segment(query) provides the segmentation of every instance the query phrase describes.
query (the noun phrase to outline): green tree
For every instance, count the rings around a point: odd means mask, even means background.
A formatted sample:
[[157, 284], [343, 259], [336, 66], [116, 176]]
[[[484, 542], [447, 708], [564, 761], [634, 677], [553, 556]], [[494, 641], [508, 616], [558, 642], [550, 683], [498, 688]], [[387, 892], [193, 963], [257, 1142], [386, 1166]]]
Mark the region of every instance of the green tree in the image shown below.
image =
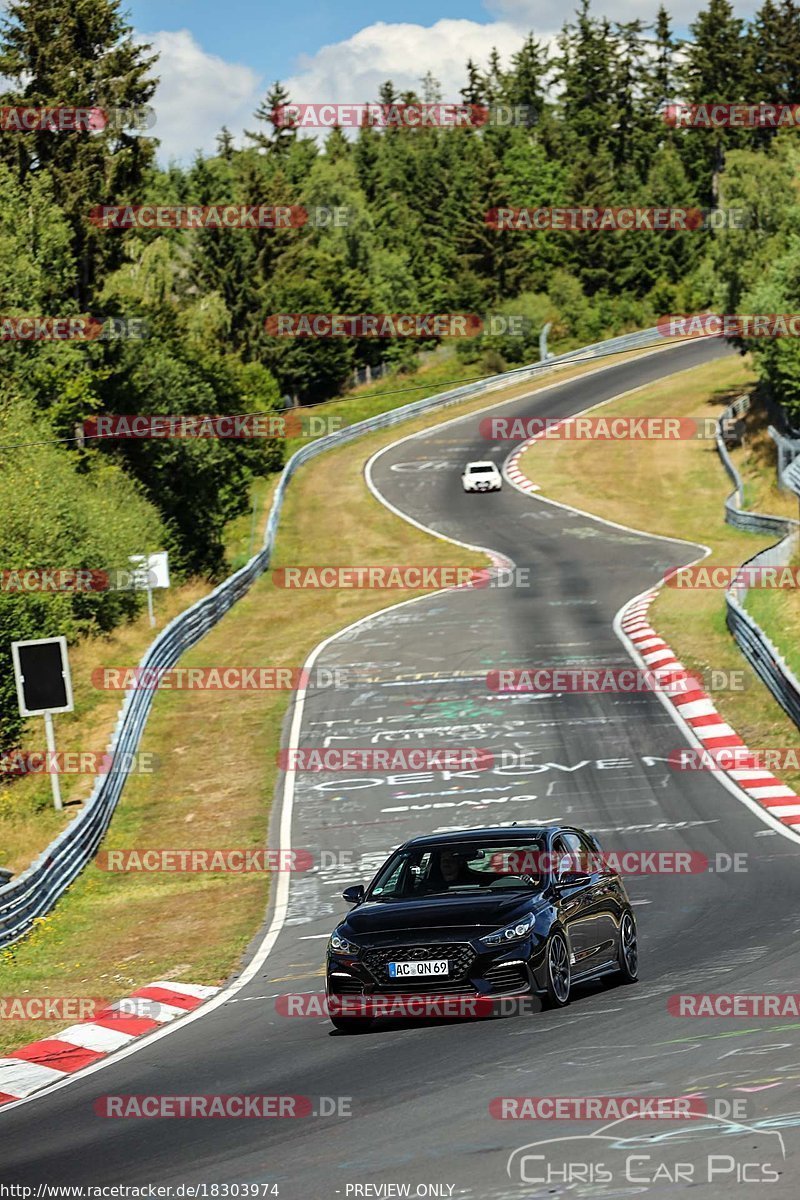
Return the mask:
[[[700, 12], [690, 27], [692, 39], [686, 46], [686, 53], [681, 75], [688, 103], [705, 105], [744, 102], [750, 99], [749, 92], [752, 75], [751, 47], [742, 19], [735, 16], [730, 0], [709, 0], [708, 8]], [[744, 145], [748, 134], [738, 129], [716, 127], [684, 130], [684, 138], [689, 168], [704, 184], [703, 190], [706, 200], [717, 203], [720, 176], [724, 168], [726, 149]]]
[[137, 119], [152, 97], [157, 83], [151, 72], [155, 62], [147, 46], [137, 45], [121, 13], [119, 0], [12, 0], [0, 33], [0, 77], [5, 77], [8, 85], [0, 104], [32, 107], [65, 106], [101, 109], [110, 119], [100, 132], [53, 133], [47, 130], [0, 136], [0, 159], [12, 166], [21, 184], [45, 169], [50, 174], [55, 198], [70, 224], [77, 271], [72, 291], [81, 311], [87, 311], [107, 271], [119, 264], [120, 241], [93, 226], [88, 216], [94, 207], [137, 198], [153, 160], [155, 141], [137, 129]]
[[556, 78], [561, 87], [559, 110], [563, 122], [565, 139], [570, 155], [577, 153], [584, 158], [590, 158], [609, 145], [616, 118], [614, 103], [617, 43], [610, 23], [606, 18], [596, 18], [591, 15], [589, 0], [581, 0], [574, 23], [565, 23], [559, 38], [559, 56], [556, 61]]
[[297, 137], [296, 121], [287, 108], [290, 104], [290, 97], [288, 91], [280, 81], [276, 81], [268, 91], [265, 99], [259, 106], [254, 115], [262, 127], [253, 132], [245, 130], [245, 136], [253, 142], [262, 151], [272, 155], [283, 156], [290, 151]]

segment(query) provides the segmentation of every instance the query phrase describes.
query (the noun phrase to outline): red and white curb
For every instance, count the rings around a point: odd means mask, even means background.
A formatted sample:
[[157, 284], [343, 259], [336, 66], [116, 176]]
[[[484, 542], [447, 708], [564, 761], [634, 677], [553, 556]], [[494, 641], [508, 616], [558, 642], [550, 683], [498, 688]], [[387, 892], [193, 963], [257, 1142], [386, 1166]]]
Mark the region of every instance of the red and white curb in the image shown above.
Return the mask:
[[196, 1009], [221, 990], [216, 987], [164, 981], [157, 981], [112, 1004], [88, 1021], [77, 1023], [53, 1036], [29, 1044], [0, 1059], [0, 1105], [21, 1099], [82, 1069], [95, 1063], [139, 1037]]
[[[671, 691], [670, 682], [678, 683], [690, 675], [671, 649], [649, 624], [646, 613], [658, 593], [658, 589], [654, 589], [635, 600], [623, 610], [621, 628], [645, 664], [664, 685], [663, 692], [676, 711], [705, 749], [711, 751], [733, 747], [745, 758], [749, 750], [743, 740], [718, 712], [711, 698], [701, 688]], [[731, 768], [718, 773], [728, 775], [740, 789], [765, 809], [772, 818], [787, 826], [800, 828], [800, 796], [769, 771], [755, 768]]]
[[503, 473], [509, 482], [518, 490], [526, 494], [530, 494], [540, 491], [539, 486], [531, 481], [519, 468], [519, 462], [522, 456], [529, 447], [537, 441], [537, 437], [531, 437], [517, 447], [504, 464]]
[[[543, 439], [544, 435], [540, 433], [532, 436], [519, 444], [505, 462], [503, 473], [510, 483], [518, 490], [526, 494], [536, 493], [540, 490], [540, 486], [531, 481], [525, 473], [519, 468], [519, 463], [523, 455], [534, 445]], [[575, 420], [576, 416], [570, 416], [552, 424], [551, 428], [556, 429]], [[608, 401], [592, 407], [600, 407]]]

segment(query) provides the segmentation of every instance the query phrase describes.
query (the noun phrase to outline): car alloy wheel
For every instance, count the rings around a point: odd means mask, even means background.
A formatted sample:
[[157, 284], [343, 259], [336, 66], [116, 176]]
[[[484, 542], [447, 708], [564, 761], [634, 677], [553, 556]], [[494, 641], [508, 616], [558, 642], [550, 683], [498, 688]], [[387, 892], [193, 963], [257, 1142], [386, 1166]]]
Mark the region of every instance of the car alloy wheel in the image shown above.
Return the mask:
[[548, 1007], [563, 1007], [569, 1002], [571, 986], [571, 974], [569, 950], [563, 933], [556, 931], [548, 941], [546, 956], [546, 1003]]
[[626, 912], [623, 916], [620, 931], [620, 974], [627, 982], [635, 982], [638, 977], [638, 946], [636, 929], [632, 914]]

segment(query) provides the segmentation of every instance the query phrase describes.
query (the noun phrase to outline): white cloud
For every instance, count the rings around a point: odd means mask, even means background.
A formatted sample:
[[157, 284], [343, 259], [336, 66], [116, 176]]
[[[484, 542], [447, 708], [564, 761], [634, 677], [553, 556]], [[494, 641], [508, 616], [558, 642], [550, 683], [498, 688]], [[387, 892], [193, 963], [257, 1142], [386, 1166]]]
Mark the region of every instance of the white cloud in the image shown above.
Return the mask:
[[524, 33], [506, 21], [483, 24], [465, 19], [442, 19], [428, 27], [416, 24], [378, 22], [361, 30], [349, 39], [323, 47], [313, 55], [300, 57], [297, 71], [285, 82], [292, 100], [298, 103], [356, 103], [377, 99], [379, 85], [390, 78], [398, 90], [419, 89], [420, 78], [430, 70], [441, 83], [443, 101], [459, 101], [459, 92], [466, 82], [465, 64], [470, 56], [483, 68], [492, 46], [496, 46], [504, 63], [524, 41]]
[[[591, 11], [595, 17], [606, 17], [612, 21], [625, 22], [640, 18], [648, 22], [654, 19], [658, 9], [663, 2], [669, 13], [674, 30], [685, 29], [693, 22], [699, 11], [706, 8], [709, 0], [594, 0]], [[538, 35], [540, 29], [551, 29], [553, 21], [553, 4], [548, 0], [484, 0], [487, 10], [518, 29], [532, 30]], [[761, 0], [745, 0], [744, 4], [734, 1], [734, 10], [739, 17], [751, 17]], [[566, 20], [573, 21], [579, 0], [570, 0], [557, 13], [559, 27]]]
[[246, 126], [252, 126], [252, 114], [261, 99], [262, 83], [258, 73], [248, 66], [229, 62], [204, 50], [188, 30], [137, 35], [137, 41], [151, 44], [160, 57], [155, 70], [161, 81], [152, 103], [157, 119], [152, 132], [161, 142], [159, 157], [165, 163], [172, 157], [189, 162], [197, 149], [212, 153], [215, 148], [215, 136], [224, 124], [236, 135]]

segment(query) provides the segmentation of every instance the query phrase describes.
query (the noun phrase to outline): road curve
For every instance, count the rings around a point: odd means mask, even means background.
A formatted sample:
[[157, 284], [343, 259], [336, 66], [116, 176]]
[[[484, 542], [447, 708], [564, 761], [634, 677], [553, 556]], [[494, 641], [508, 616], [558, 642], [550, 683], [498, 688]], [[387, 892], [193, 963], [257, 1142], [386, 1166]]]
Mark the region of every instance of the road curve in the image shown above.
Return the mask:
[[[530, 769], [499, 767], [477, 776], [298, 775], [293, 796], [292, 845], [327, 855], [325, 866], [291, 879], [285, 920], [269, 956], [207, 1013], [62, 1087], [0, 1112], [0, 1184], [116, 1185], [181, 1185], [243, 1184], [275, 1185], [279, 1196], [325, 1200], [351, 1196], [432, 1195], [491, 1198], [658, 1196], [677, 1187], [699, 1197], [794, 1196], [800, 1138], [798, 1023], [784, 1020], [680, 1020], [667, 1013], [667, 997], [676, 992], [793, 992], [798, 975], [795, 904], [800, 848], [777, 834], [704, 772], [672, 772], [664, 760], [682, 743], [680, 732], [652, 694], [498, 698], [485, 689], [486, 670], [513, 665], [631, 665], [611, 626], [618, 609], [670, 567], [697, 556], [691, 547], [630, 533], [506, 489], [494, 496], [464, 495], [458, 481], [468, 458], [505, 459], [509, 443], [486, 444], [472, 415], [392, 446], [372, 464], [372, 485], [395, 509], [450, 538], [494, 549], [530, 571], [530, 588], [463, 590], [434, 595], [363, 621], [322, 648], [317, 666], [366, 667], [370, 678], [350, 689], [309, 693], [295, 720], [302, 745], [478, 745], [496, 752], [523, 748], [532, 760]], [[325, 1019], [280, 1016], [282, 994], [320, 991], [324, 938], [345, 909], [341, 886], [367, 878], [390, 848], [417, 832], [515, 820], [566, 820], [596, 830], [606, 848], [747, 854], [747, 872], [635, 877], [628, 882], [640, 926], [642, 980], [636, 987], [579, 989], [568, 1009], [476, 1022], [392, 1023], [355, 1038], [333, 1033]], [[602, 1133], [599, 1124], [495, 1120], [488, 1108], [498, 1096], [699, 1096], [742, 1106], [740, 1126], [713, 1117], [688, 1124], [641, 1122]], [[727, 352], [714, 341], [687, 345], [614, 366], [501, 406], [503, 414], [559, 417]], [[308, 1095], [316, 1116], [273, 1120], [111, 1119], [96, 1114], [102, 1095]], [[552, 1144], [515, 1155], [517, 1148], [547, 1139]], [[278, 844], [279, 803], [271, 843]]]

